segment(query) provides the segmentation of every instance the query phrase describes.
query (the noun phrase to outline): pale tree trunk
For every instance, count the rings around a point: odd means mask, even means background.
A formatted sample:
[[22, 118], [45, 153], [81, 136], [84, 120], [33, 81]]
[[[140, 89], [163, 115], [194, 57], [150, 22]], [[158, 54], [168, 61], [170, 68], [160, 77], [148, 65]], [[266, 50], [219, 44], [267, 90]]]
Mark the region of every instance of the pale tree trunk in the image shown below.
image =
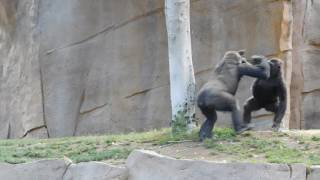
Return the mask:
[[196, 126], [195, 121], [195, 80], [192, 59], [191, 39], [190, 32], [190, 0], [165, 0], [165, 7], [166, 23], [168, 35], [169, 67], [170, 65], [170, 90], [171, 96], [172, 118], [171, 126], [173, 127], [173, 131], [185, 131], [190, 132]]

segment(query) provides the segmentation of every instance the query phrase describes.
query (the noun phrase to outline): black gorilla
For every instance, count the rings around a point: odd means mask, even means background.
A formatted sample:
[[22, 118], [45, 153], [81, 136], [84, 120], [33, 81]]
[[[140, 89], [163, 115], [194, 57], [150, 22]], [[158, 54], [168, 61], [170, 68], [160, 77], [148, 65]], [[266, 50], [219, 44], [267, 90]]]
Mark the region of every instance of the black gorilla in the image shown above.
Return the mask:
[[285, 84], [281, 75], [281, 64], [280, 60], [276, 59], [272, 59], [269, 61], [270, 67], [270, 77], [267, 79], [257, 79], [253, 84], [252, 88], [252, 92], [253, 96], [248, 99], [247, 100], [244, 106], [244, 113], [243, 115], [244, 123], [249, 124], [251, 121], [251, 112], [256, 111], [262, 108], [268, 111], [275, 113], [274, 120], [272, 127], [274, 130], [278, 130], [280, 126], [281, 121], [284, 116], [286, 110], [287, 96], [286, 88]]
[[213, 78], [204, 85], [200, 90], [198, 94], [197, 104], [206, 118], [205, 122], [202, 124], [199, 135], [200, 137], [200, 142], [206, 138], [212, 138], [212, 130], [217, 118], [216, 111], [232, 111], [232, 120], [234, 128], [237, 133], [241, 133], [242, 131], [246, 130], [242, 124], [242, 114], [240, 113], [240, 109], [238, 101], [234, 96], [237, 90], [239, 82], [244, 75], [265, 79], [269, 77], [270, 70], [270, 66], [265, 57], [261, 56], [255, 58], [255, 60], [259, 60], [261, 64], [252, 65], [245, 60], [243, 51], [230, 51], [226, 52], [221, 62], [217, 65], [215, 69]]

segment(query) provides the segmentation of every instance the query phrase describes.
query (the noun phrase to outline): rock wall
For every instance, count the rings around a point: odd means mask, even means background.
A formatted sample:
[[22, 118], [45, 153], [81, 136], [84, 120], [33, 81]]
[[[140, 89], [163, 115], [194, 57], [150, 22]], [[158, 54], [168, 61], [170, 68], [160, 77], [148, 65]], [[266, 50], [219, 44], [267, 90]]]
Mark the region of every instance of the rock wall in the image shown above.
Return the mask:
[[320, 128], [320, 123], [319, 118], [320, 112], [318, 107], [319, 103], [320, 87], [320, 75], [318, 71], [318, 67], [320, 66], [320, 23], [318, 19], [320, 12], [320, 1], [309, 1], [303, 2], [296, 2], [297, 9], [303, 12], [303, 17], [300, 36], [300, 41], [301, 43], [297, 45], [296, 50], [301, 63], [303, 78], [304, 83], [302, 91], [302, 100], [301, 105], [302, 113], [301, 115], [302, 127], [307, 129], [316, 128]]
[[[0, 57], [0, 95], [1, 99], [0, 118], [0, 138], [37, 137], [54, 137], [139, 131], [168, 126], [170, 121], [169, 84], [167, 42], [163, 5], [165, 1], [149, 0], [97, 0], [93, 1], [81, 0], [32, 0], [28, 1], [16, 0], [0, 0]], [[281, 57], [285, 63], [284, 73], [290, 98], [283, 126], [294, 128], [320, 128], [320, 124], [317, 118], [320, 112], [315, 106], [320, 102], [318, 89], [317, 60], [320, 28], [317, 18], [320, 12], [318, 2], [310, 0], [299, 1], [271, 0], [191, 0], [191, 21], [193, 58], [198, 88], [211, 77], [213, 68], [227, 50], [247, 49], [248, 55], [261, 54], [271, 57]], [[250, 95], [249, 87], [253, 80], [249, 78], [244, 78], [240, 84], [238, 96], [241, 105]], [[272, 116], [261, 111], [255, 114], [258, 126], [264, 128], [270, 126]], [[227, 125], [231, 123], [229, 115], [219, 114], [218, 125]], [[203, 120], [202, 116], [198, 112], [198, 119]]]
[[0, 3], [0, 7], [6, 10], [1, 13], [2, 18], [1, 35], [3, 40], [0, 49], [1, 58], [0, 93], [1, 100], [0, 117], [1, 126], [0, 134], [0, 138], [40, 137], [48, 137], [45, 123], [43, 117], [43, 106], [40, 70], [39, 61], [39, 44], [37, 40], [39, 36], [37, 29], [38, 13], [38, 0], [23, 1], [13, 0], [8, 1], [2, 0]]

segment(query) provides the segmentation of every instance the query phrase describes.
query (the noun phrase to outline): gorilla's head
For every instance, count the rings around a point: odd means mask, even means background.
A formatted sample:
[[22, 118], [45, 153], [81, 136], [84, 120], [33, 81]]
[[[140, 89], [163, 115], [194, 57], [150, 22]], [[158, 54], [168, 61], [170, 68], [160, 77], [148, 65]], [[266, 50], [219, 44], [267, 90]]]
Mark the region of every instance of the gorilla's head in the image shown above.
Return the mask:
[[231, 66], [235, 67], [242, 63], [243, 63], [244, 57], [244, 52], [242, 51], [227, 51], [224, 55], [222, 61], [221, 61], [216, 65], [215, 72], [217, 73], [221, 73], [223, 71], [224, 67]]
[[227, 51], [224, 56], [223, 59], [223, 60], [228, 62], [230, 63], [234, 63], [238, 64], [243, 63], [244, 59], [245, 61], [244, 53], [245, 55], [245, 51], [243, 50], [239, 50], [241, 51]]
[[270, 68], [270, 78], [274, 77], [278, 77], [280, 75], [281, 77], [281, 69], [282, 63], [280, 59], [273, 58], [269, 60]]
[[262, 61], [265, 61], [266, 63], [267, 59], [265, 56], [261, 55], [253, 55], [249, 60], [249, 62], [253, 65], [258, 65], [262, 63]]

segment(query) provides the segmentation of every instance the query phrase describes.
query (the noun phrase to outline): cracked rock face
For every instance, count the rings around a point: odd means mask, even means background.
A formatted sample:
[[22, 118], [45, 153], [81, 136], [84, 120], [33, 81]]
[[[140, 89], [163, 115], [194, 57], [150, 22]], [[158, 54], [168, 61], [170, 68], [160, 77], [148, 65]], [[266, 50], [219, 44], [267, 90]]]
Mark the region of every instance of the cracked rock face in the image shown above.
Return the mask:
[[[43, 116], [43, 104], [39, 60], [39, 48], [37, 40], [38, 32], [37, 34], [38, 4], [37, 0], [24, 1], [12, 0], [2, 0], [0, 4], [1, 13], [0, 24], [0, 38], [4, 40], [0, 45], [0, 52], [1, 56], [0, 65], [1, 69], [0, 80], [0, 97], [1, 101], [0, 112], [0, 138], [10, 138], [31, 137], [46, 138], [48, 137]], [[35, 133], [30, 133], [34, 130], [39, 131]], [[33, 134], [38, 134], [35, 136], [31, 135]]]
[[[42, 0], [39, 10], [40, 44], [40, 57], [43, 82], [44, 105], [45, 117], [50, 137], [138, 131], [161, 127], [169, 125], [170, 113], [169, 83], [167, 53], [167, 41], [163, 9], [163, 1], [146, 0], [138, 1], [110, 1], [98, 0], [93, 3], [85, 0], [63, 1]], [[256, 53], [265, 54], [277, 54], [279, 50], [279, 29], [269, 29], [274, 26], [280, 27], [283, 10], [282, 2], [255, 1], [249, 5], [246, 0], [228, 2], [224, 1], [212, 2], [214, 1], [193, 1], [191, 9], [191, 19], [193, 30], [192, 36], [195, 70], [199, 87], [210, 77], [212, 69], [222, 56], [224, 52], [230, 49], [241, 49], [246, 46], [248, 54]], [[253, 80], [245, 79], [240, 88], [239, 97], [242, 103], [249, 95], [248, 87]], [[228, 115], [220, 114], [221, 119], [229, 119]], [[218, 121], [225, 125], [230, 121]], [[126, 11], [121, 11], [122, 7], [126, 7]], [[248, 26], [242, 23], [248, 21]], [[223, 29], [229, 29], [228, 33]], [[236, 15], [237, 21], [233, 20]]]
[[[294, 18], [297, 19], [295, 23], [296, 34], [293, 36], [297, 39], [293, 42], [294, 44], [293, 49], [295, 56], [296, 60], [294, 61], [299, 61], [298, 64], [300, 68], [297, 72], [300, 73], [303, 79], [300, 85], [301, 107], [300, 105], [301, 114], [300, 112], [301, 120], [301, 128], [311, 129], [320, 128], [320, 123], [319, 119], [320, 111], [317, 105], [319, 103], [320, 77], [319, 73], [320, 61], [320, 23], [318, 19], [320, 12], [320, 2], [318, 1], [306, 0], [308, 1], [299, 1], [297, 0], [293, 3], [295, 10]], [[297, 86], [293, 87], [296, 88]]]
[[[170, 121], [170, 105], [167, 42], [163, 5], [164, 1], [150, 0], [129, 1], [125, 0], [97, 0], [93, 1], [81, 0], [32, 0], [28, 1], [16, 0], [1, 0], [0, 5], [0, 56], [0, 98], [0, 138], [38, 137], [40, 138], [139, 131], [168, 126]], [[270, 57], [275, 56], [283, 58], [285, 66], [285, 78], [291, 93], [291, 114], [289, 110], [284, 121], [294, 128], [320, 128], [317, 118], [320, 112], [312, 105], [319, 96], [316, 92], [320, 89], [319, 84], [318, 64], [319, 42], [319, 2], [309, 0], [305, 1], [293, 0], [292, 4], [287, 1], [261, 0], [232, 0], [226, 1], [196, 0], [191, 2], [191, 20], [193, 56], [197, 84], [198, 88], [210, 78], [213, 68], [227, 50], [246, 48], [248, 56], [252, 54], [262, 54]], [[244, 78], [240, 84], [237, 96], [242, 104], [250, 95], [249, 89], [252, 79]], [[263, 110], [255, 114], [259, 129], [271, 126], [272, 116], [268, 116]], [[227, 125], [232, 122], [221, 119], [230, 119], [229, 115], [219, 114], [218, 125]], [[199, 118], [203, 119], [200, 112], [198, 112]]]

